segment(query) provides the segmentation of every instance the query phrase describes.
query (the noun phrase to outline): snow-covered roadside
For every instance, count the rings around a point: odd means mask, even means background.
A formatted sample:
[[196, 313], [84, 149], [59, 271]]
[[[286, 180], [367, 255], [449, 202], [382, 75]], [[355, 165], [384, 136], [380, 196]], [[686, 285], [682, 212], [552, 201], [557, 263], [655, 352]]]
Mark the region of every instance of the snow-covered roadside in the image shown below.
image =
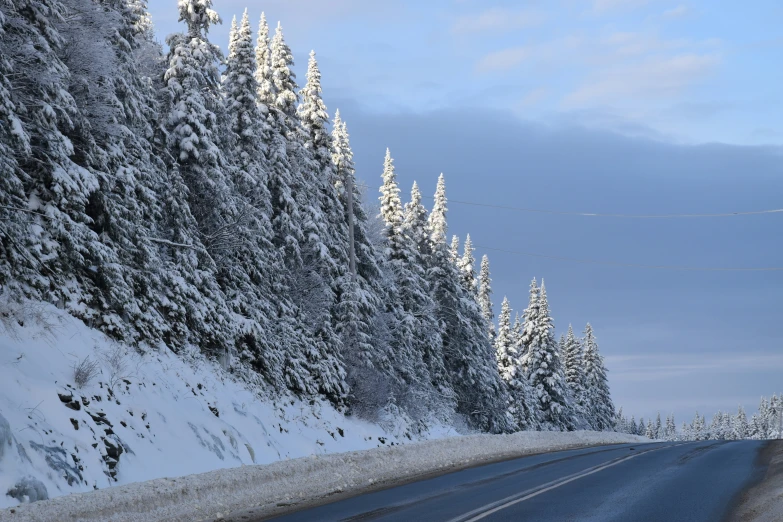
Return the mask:
[[[20, 503], [107, 488], [164, 477], [175, 477], [221, 469], [410, 442], [402, 426], [382, 426], [346, 416], [326, 403], [293, 398], [261, 399], [215, 364], [194, 353], [175, 355], [165, 348], [150, 350], [143, 357], [50, 305], [29, 303], [15, 312], [25, 325], [9, 329], [0, 323], [0, 508], [14, 507]], [[80, 388], [75, 382], [73, 366], [88, 358], [97, 364], [96, 375]], [[428, 439], [457, 435], [453, 428], [440, 427], [420, 436]]]
[[342, 492], [359, 492], [371, 487], [435, 472], [461, 468], [475, 464], [534, 453], [592, 445], [629, 442], [650, 442], [642, 437], [615, 433], [581, 432], [523, 432], [510, 435], [477, 435], [428, 441], [400, 446], [376, 448], [369, 450], [309, 457], [269, 464], [219, 470], [175, 479], [160, 479], [18, 506], [12, 515], [9, 510], [0, 513], [0, 520], [27, 521], [96, 521], [130, 522], [219, 520], [230, 513], [255, 508], [257, 514], [270, 512], [280, 503], [294, 505]]

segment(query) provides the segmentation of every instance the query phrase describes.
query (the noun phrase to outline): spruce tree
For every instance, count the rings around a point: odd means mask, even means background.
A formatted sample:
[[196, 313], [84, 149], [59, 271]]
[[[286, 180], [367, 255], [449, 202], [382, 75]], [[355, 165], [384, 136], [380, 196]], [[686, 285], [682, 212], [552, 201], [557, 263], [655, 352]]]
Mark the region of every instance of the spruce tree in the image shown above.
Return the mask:
[[398, 299], [401, 307], [398, 313], [399, 326], [395, 334], [394, 346], [405, 383], [410, 387], [418, 383], [443, 387], [445, 378], [442, 354], [440, 350], [442, 342], [437, 324], [424, 319], [432, 316], [435, 307], [423, 276], [423, 268], [418, 262], [417, 250], [411, 236], [404, 225], [404, 215], [393, 160], [388, 148], [383, 165], [380, 205], [380, 216], [385, 223], [386, 253], [394, 273]]
[[383, 392], [397, 379], [392, 365], [393, 357], [387, 344], [381, 340], [386, 337], [383, 327], [388, 323], [382, 318], [391, 316], [386, 310], [393, 310], [392, 299], [384, 299], [388, 288], [383, 286], [383, 275], [380, 265], [380, 255], [370, 239], [368, 231], [368, 217], [361, 202], [361, 195], [355, 181], [355, 170], [347, 125], [341, 119], [338, 109], [335, 113], [331, 138], [331, 154], [336, 176], [335, 185], [346, 213], [344, 222], [348, 223], [346, 186], [350, 177], [354, 199], [353, 212], [356, 267], [356, 278], [347, 273], [340, 279], [336, 319], [338, 332], [342, 339], [343, 357], [347, 363], [349, 384], [353, 392], [353, 405], [373, 415], [388, 403], [389, 396]]
[[473, 427], [491, 432], [503, 432], [512, 429], [513, 425], [506, 413], [507, 400], [505, 394], [505, 387], [499, 375], [493, 349], [489, 341], [481, 312], [475, 299], [467, 296], [461, 284], [458, 270], [451, 258], [446, 240], [447, 234], [445, 178], [441, 174], [438, 180], [433, 207], [428, 219], [432, 256], [432, 262], [427, 277], [431, 285], [431, 291], [437, 305], [437, 314], [440, 322], [443, 342], [443, 354], [447, 371], [456, 395], [457, 412], [467, 417]]
[[586, 403], [588, 414], [588, 419], [594, 430], [602, 431], [610, 428], [614, 409], [609, 390], [603, 358], [599, 353], [597, 343], [591, 326], [588, 322], [585, 330], [583, 359], [584, 364]]
[[[241, 246], [234, 256], [231, 268], [221, 275], [224, 289], [235, 312], [252, 319], [244, 324], [238, 345], [239, 356], [261, 371], [269, 382], [275, 382], [279, 377], [284, 357], [279, 348], [288, 341], [291, 332], [282, 332], [283, 338], [272, 337], [278, 314], [288, 314], [292, 306], [281, 290], [284, 280], [280, 275], [284, 270], [284, 264], [279, 252], [274, 248], [271, 221], [271, 196], [268, 189], [269, 180], [265, 139], [270, 129], [257, 102], [256, 68], [249, 17], [245, 10], [240, 26], [233, 25], [223, 84], [223, 90], [231, 128], [234, 135], [232, 154], [236, 167], [232, 170], [235, 196], [245, 220], [239, 231]], [[272, 301], [269, 297], [278, 293], [282, 294]]]
[[496, 335], [495, 329], [493, 305], [491, 300], [492, 294], [489, 260], [487, 254], [482, 257], [481, 267], [479, 275], [478, 302], [488, 330], [488, 334], [490, 341], [494, 343]]
[[570, 392], [572, 404], [576, 415], [583, 418], [588, 414], [585, 395], [585, 389], [584, 385], [585, 381], [583, 356], [581, 344], [574, 334], [572, 326], [569, 324], [564, 346], [565, 358], [564, 364], [565, 368], [565, 380]]
[[457, 235], [453, 235], [450, 246], [449, 253], [450, 260], [456, 265], [460, 261], [459, 252], [459, 238]]
[[260, 18], [255, 50], [256, 69], [255, 74], [258, 102], [262, 105], [268, 107], [274, 106], [275, 102], [274, 97], [274, 85], [272, 80], [269, 29], [266, 17], [263, 11]]
[[475, 259], [473, 253], [474, 251], [469, 233], [463, 247], [463, 255], [458, 264], [458, 267], [461, 273], [462, 283], [469, 296], [477, 296], [477, 284], [475, 268]]
[[673, 413], [667, 416], [665, 432], [665, 440], [675, 440], [676, 436], [676, 425]]
[[554, 336], [554, 326], [550, 313], [545, 286], [542, 280], [538, 304], [538, 311], [535, 318], [531, 320], [530, 329], [532, 333], [527, 355], [528, 377], [534, 396], [537, 400], [536, 406], [540, 413], [540, 418], [544, 425], [557, 430], [573, 429], [574, 425], [573, 414], [567, 403], [567, 387], [562, 364]]
[[744, 408], [740, 405], [738, 409], [737, 415], [733, 418], [733, 434], [735, 440], [741, 440], [745, 439], [749, 437], [749, 428], [746, 414], [745, 413]]

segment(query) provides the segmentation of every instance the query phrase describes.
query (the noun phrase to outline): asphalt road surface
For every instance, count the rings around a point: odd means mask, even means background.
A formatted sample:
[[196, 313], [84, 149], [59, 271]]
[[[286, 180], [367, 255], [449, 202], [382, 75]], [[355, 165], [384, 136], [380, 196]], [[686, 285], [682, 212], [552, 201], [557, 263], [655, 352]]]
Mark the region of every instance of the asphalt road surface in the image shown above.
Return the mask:
[[330, 521], [360, 522], [369, 521], [433, 522], [562, 521], [651, 521], [660, 522], [690, 521], [718, 522], [731, 519], [731, 511], [740, 494], [764, 476], [766, 465], [758, 455], [765, 441], [704, 441], [683, 443], [624, 444], [542, 454], [468, 469], [405, 485], [362, 495], [272, 519], [276, 522]]

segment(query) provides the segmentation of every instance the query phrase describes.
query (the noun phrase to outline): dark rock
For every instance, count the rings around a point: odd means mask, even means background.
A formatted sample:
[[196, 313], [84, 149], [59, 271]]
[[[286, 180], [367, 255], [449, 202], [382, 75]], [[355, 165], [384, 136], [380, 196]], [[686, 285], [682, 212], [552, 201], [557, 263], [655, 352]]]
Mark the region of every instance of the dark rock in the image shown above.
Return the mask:
[[104, 425], [108, 425], [109, 427], [113, 427], [113, 425], [106, 419], [105, 418], [105, 413], [101, 412], [94, 414], [90, 412], [88, 412], [88, 413], [95, 423], [99, 425], [104, 424]]
[[79, 428], [78, 420], [71, 418], [70, 420], [75, 430], [78, 430]]
[[217, 408], [210, 405], [208, 407], [213, 414], [217, 417], [219, 417], [219, 412]]
[[117, 443], [107, 438], [103, 442], [106, 447], [106, 451], [108, 456], [114, 459], [119, 460], [120, 456], [124, 451], [121, 444]]
[[71, 394], [66, 394], [58, 393], [58, 395], [60, 399], [63, 403], [68, 403], [72, 401], [73, 399], [73, 395]]
[[81, 410], [81, 404], [77, 401], [71, 401], [73, 402], [69, 402], [65, 403], [65, 406], [73, 410], [77, 411]]

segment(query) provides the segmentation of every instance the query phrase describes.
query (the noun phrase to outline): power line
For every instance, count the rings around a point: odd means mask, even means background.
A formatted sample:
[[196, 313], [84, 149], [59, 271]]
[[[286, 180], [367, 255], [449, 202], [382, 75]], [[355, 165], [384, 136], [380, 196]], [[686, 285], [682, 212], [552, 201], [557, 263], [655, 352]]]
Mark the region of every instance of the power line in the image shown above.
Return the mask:
[[[666, 214], [632, 214], [561, 211], [542, 209], [538, 209], [480, 203], [461, 200], [449, 199], [449, 203], [517, 211], [521, 212], [568, 216], [591, 217], [626, 218], [635, 219], [661, 219], [684, 218], [705, 218], [728, 217], [758, 215], [783, 213], [783, 208], [754, 211], [726, 212], [727, 213], [698, 213]], [[356, 184], [368, 189], [374, 188], [367, 185], [361, 184]], [[423, 196], [431, 199], [431, 196]]]
[[738, 268], [724, 267], [693, 267], [662, 265], [648, 265], [606, 261], [582, 259], [526, 252], [501, 249], [478, 245], [474, 245], [475, 248], [518, 255], [587, 264], [605, 265], [622, 267], [652, 269], [682, 271], [732, 272], [752, 272], [775, 271], [783, 271], [783, 267], [742, 267]]

